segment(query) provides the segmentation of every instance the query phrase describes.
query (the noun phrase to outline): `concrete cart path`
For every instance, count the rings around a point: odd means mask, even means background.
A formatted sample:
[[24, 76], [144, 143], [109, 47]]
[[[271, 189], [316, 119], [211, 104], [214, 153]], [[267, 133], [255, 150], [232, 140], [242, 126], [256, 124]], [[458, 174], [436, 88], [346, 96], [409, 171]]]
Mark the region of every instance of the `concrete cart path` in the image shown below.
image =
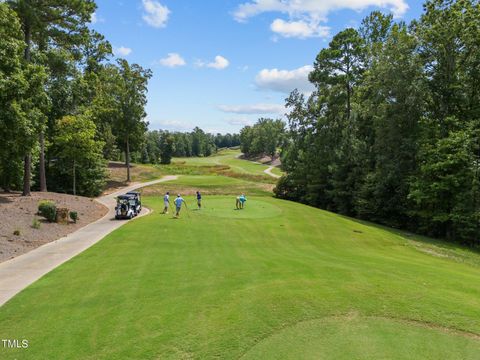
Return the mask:
[[274, 166], [270, 166], [270, 167], [264, 170], [265, 173], [275, 178], [279, 178], [282, 177], [276, 174], [272, 173], [272, 171], [274, 168]]
[[[27, 253], [7, 261], [0, 263], [0, 306], [2, 305], [22, 290], [52, 270], [85, 250], [99, 241], [111, 232], [127, 222], [114, 219], [115, 213], [114, 209], [116, 202], [115, 197], [121, 194], [158, 183], [177, 179], [177, 176], [166, 176], [160, 179], [144, 183], [137, 183], [96, 199], [108, 208], [108, 213], [102, 218], [58, 240], [46, 244]], [[141, 216], [148, 214], [149, 211], [142, 211]]]

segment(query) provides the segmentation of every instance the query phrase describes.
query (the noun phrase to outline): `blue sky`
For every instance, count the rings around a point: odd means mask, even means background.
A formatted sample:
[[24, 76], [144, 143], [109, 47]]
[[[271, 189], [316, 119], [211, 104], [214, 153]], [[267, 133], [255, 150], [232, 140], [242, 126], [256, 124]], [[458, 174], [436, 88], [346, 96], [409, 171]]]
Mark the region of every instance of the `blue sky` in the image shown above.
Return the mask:
[[190, 131], [196, 125], [209, 132], [234, 132], [261, 117], [280, 117], [284, 112], [283, 108], [284, 100], [295, 87], [308, 92], [309, 87], [306, 77], [317, 53], [326, 46], [333, 35], [347, 27], [356, 27], [367, 14], [376, 9], [393, 13], [399, 19], [408, 21], [419, 16], [422, 9], [422, 2], [414, 0], [180, 0], [97, 0], [98, 7], [91, 26], [107, 37], [118, 56], [152, 69], [154, 76], [150, 79], [147, 111], [151, 129]]

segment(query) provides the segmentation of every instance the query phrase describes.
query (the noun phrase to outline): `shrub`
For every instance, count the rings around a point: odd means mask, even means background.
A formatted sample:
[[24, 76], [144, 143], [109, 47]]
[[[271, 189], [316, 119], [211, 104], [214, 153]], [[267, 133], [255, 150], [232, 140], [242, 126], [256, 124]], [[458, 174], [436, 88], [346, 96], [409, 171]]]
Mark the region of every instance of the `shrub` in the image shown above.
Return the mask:
[[36, 229], [40, 229], [41, 224], [39, 220], [35, 218], [34, 218], [32, 222], [32, 228]]
[[69, 214], [71, 220], [75, 223], [77, 222], [78, 218], [78, 213], [75, 211], [70, 211]]
[[17, 229], [15, 231], [14, 229], [13, 235], [18, 236], [20, 236], [20, 231], [21, 230]]
[[44, 217], [50, 222], [55, 222], [56, 218], [56, 204], [50, 201], [40, 201], [38, 208], [38, 214]]
[[304, 189], [299, 186], [297, 181], [293, 181], [295, 180], [288, 174], [281, 177], [278, 181], [276, 187], [272, 190], [277, 198], [284, 199], [288, 200], [301, 201], [304, 195]]

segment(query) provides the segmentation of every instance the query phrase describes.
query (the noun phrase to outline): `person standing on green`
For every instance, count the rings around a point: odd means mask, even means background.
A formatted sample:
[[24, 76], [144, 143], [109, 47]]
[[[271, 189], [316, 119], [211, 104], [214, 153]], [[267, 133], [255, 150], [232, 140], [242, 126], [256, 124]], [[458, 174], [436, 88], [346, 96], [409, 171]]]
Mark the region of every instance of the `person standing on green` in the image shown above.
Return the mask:
[[174, 201], [176, 208], [176, 213], [175, 217], [178, 218], [180, 213], [183, 202], [187, 207], [185, 200], [180, 196], [182, 195], [178, 194], [176, 199]]
[[170, 205], [169, 198], [169, 192], [165, 192], [167, 193], [164, 196], [164, 207], [163, 214], [168, 214], [168, 210]]
[[202, 197], [199, 191], [196, 191], [196, 195], [198, 210], [200, 210], [202, 206], [201, 204], [202, 200]]

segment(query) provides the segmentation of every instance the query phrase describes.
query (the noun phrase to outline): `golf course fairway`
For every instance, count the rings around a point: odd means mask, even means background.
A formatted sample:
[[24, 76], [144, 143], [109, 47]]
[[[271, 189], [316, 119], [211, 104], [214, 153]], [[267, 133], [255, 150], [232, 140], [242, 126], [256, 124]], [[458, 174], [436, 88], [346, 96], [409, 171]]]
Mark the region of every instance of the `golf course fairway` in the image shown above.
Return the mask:
[[480, 355], [480, 255], [469, 250], [362, 222], [296, 203], [275, 199], [269, 194], [249, 196], [244, 210], [235, 210], [235, 195], [203, 195], [204, 210], [195, 210], [194, 191], [211, 182], [226, 194], [234, 193], [237, 185], [245, 188], [245, 182], [221, 176], [203, 176], [199, 182], [194, 175], [178, 179], [184, 190], [191, 184], [191, 190], [184, 193], [190, 211], [183, 209], [179, 219], [160, 214], [163, 208], [162, 194], [146, 196], [143, 203], [154, 211], [150, 215], [128, 223], [83, 253], [53, 271], [26, 289], [0, 308], [0, 334], [3, 339], [27, 339], [30, 345], [25, 349], [0, 349], [0, 359], [333, 359], [478, 359]]

